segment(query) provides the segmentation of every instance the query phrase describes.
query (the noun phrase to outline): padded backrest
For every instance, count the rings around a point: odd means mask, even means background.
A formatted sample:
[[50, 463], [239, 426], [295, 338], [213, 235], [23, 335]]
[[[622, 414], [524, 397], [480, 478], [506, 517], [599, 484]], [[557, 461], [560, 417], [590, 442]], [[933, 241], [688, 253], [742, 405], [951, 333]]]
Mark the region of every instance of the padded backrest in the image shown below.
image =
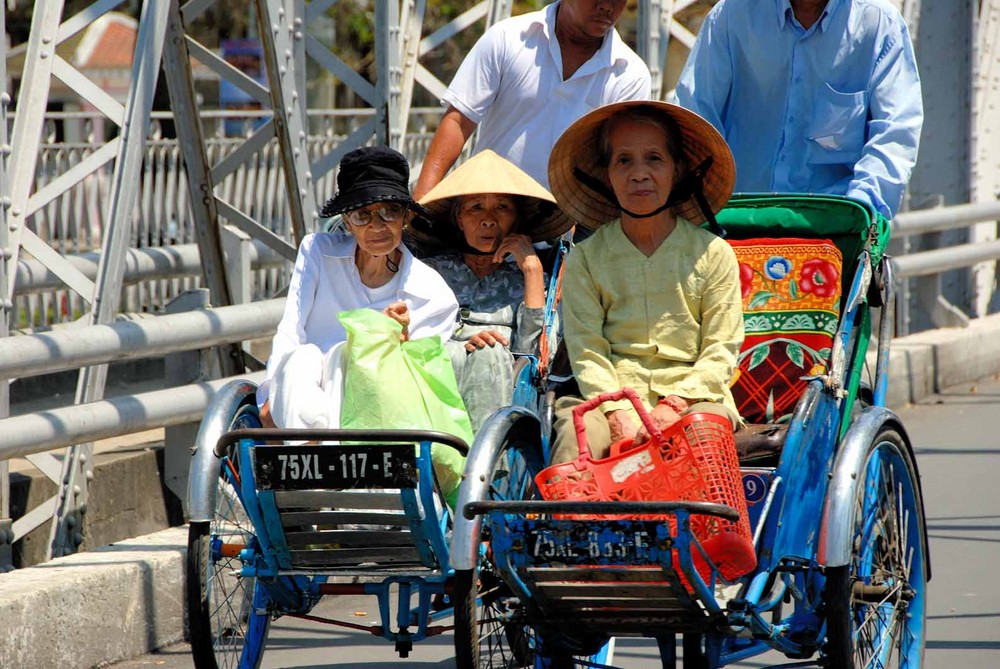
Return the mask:
[[853, 280], [859, 255], [863, 249], [868, 248], [873, 265], [878, 263], [887, 246], [890, 234], [889, 222], [866, 206], [848, 198], [829, 195], [796, 195], [745, 194], [734, 196], [718, 214], [717, 219], [727, 232], [729, 240], [752, 240], [790, 238], [824, 240], [834, 243], [840, 250], [843, 264], [841, 294], [846, 297]]
[[741, 415], [748, 423], [758, 424], [776, 422], [790, 414], [806, 386], [803, 377], [822, 373], [827, 365], [839, 318], [843, 265], [840, 248], [830, 240], [793, 238], [729, 240], [738, 258], [743, 301], [745, 340], [738, 357], [738, 375], [732, 387], [733, 395]]

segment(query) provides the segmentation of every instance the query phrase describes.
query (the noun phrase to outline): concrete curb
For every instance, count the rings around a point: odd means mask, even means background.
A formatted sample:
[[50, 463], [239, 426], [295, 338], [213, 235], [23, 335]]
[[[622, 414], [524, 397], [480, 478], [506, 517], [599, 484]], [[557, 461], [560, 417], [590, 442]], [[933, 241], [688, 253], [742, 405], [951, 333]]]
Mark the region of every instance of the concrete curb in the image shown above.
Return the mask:
[[24, 669], [85, 669], [136, 656], [184, 639], [184, 580], [187, 527], [166, 530], [106, 547], [53, 560], [44, 564], [0, 575], [0, 620], [4, 631], [0, 636], [0, 667]]
[[[914, 403], [954, 385], [971, 382], [1000, 373], [1000, 314], [978, 318], [964, 328], [943, 328], [894, 339], [890, 351], [887, 403], [891, 408], [899, 408]], [[875, 351], [870, 349], [868, 360], [870, 368], [874, 374]]]

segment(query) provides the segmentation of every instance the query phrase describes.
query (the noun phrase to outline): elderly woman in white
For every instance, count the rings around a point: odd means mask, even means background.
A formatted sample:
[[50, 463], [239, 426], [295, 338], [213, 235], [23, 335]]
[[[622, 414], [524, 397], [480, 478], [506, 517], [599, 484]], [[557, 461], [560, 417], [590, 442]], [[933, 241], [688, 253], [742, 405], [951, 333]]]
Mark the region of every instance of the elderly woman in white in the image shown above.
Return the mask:
[[387, 147], [366, 147], [347, 153], [339, 166], [337, 195], [324, 205], [322, 217], [342, 214], [346, 232], [308, 234], [301, 243], [289, 288], [285, 310], [274, 338], [265, 381], [257, 395], [263, 418], [269, 414], [278, 427], [331, 428], [339, 427], [339, 345], [346, 340], [346, 331], [337, 318], [341, 311], [366, 307], [380, 311], [402, 324], [404, 338], [439, 337], [446, 341], [455, 327], [458, 305], [453, 292], [436, 272], [415, 258], [402, 243], [402, 231], [420, 208], [412, 199], [408, 189], [409, 168], [403, 155]]

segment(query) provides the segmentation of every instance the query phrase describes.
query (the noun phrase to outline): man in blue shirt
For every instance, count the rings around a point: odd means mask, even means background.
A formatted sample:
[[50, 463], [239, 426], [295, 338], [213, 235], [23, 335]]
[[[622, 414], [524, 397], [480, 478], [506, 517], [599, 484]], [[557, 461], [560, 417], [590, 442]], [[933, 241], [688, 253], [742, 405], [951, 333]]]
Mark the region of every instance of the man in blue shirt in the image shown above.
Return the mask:
[[888, 0], [721, 0], [706, 17], [677, 86], [677, 102], [707, 118], [724, 136], [732, 148], [737, 167], [736, 190], [744, 192], [803, 192], [845, 194], [871, 204], [881, 215], [891, 218], [898, 208], [917, 155], [919, 135], [923, 119], [920, 82], [910, 37], [904, 20]]

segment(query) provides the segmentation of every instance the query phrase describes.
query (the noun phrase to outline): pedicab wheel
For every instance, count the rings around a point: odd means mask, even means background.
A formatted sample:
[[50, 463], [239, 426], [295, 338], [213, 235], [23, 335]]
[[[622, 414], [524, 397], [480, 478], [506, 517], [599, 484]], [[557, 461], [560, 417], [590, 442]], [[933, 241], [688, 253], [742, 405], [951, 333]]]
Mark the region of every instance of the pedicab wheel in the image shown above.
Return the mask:
[[[521, 606], [495, 569], [487, 550], [474, 570], [456, 570], [453, 593], [455, 616], [455, 636], [456, 662], [458, 669], [473, 669], [530, 667], [535, 665], [534, 639], [530, 629], [520, 622]], [[533, 498], [536, 494], [533, 477], [543, 468], [543, 459], [536, 439], [524, 439], [508, 432], [493, 463], [487, 495], [490, 500], [520, 500]], [[484, 519], [483, 541], [489, 541], [488, 519]]]
[[[187, 593], [192, 654], [197, 669], [255, 668], [260, 666], [270, 622], [265, 591], [253, 578], [241, 578], [236, 575], [242, 566], [238, 550], [252, 545], [255, 539], [254, 530], [234, 487], [230, 471], [239, 471], [238, 463], [227, 456], [223, 462], [217, 485], [214, 518], [209, 522], [191, 522], [189, 530], [187, 568]], [[238, 410], [233, 420], [231, 429], [261, 427], [256, 407], [245, 405]]]
[[851, 563], [847, 566], [828, 569], [825, 593], [827, 612], [827, 642], [825, 648], [829, 667], [837, 669], [892, 667], [914, 669], [923, 666], [927, 561], [922, 526], [922, 509], [914, 466], [899, 432], [884, 428], [869, 447], [864, 468], [864, 479], [855, 502], [855, 520]]
[[455, 611], [455, 641], [457, 650], [456, 662], [458, 669], [510, 669], [534, 666], [534, 650], [530, 630], [517, 621], [518, 610], [512, 607], [509, 590], [494, 574], [477, 569], [456, 571], [454, 585]]

